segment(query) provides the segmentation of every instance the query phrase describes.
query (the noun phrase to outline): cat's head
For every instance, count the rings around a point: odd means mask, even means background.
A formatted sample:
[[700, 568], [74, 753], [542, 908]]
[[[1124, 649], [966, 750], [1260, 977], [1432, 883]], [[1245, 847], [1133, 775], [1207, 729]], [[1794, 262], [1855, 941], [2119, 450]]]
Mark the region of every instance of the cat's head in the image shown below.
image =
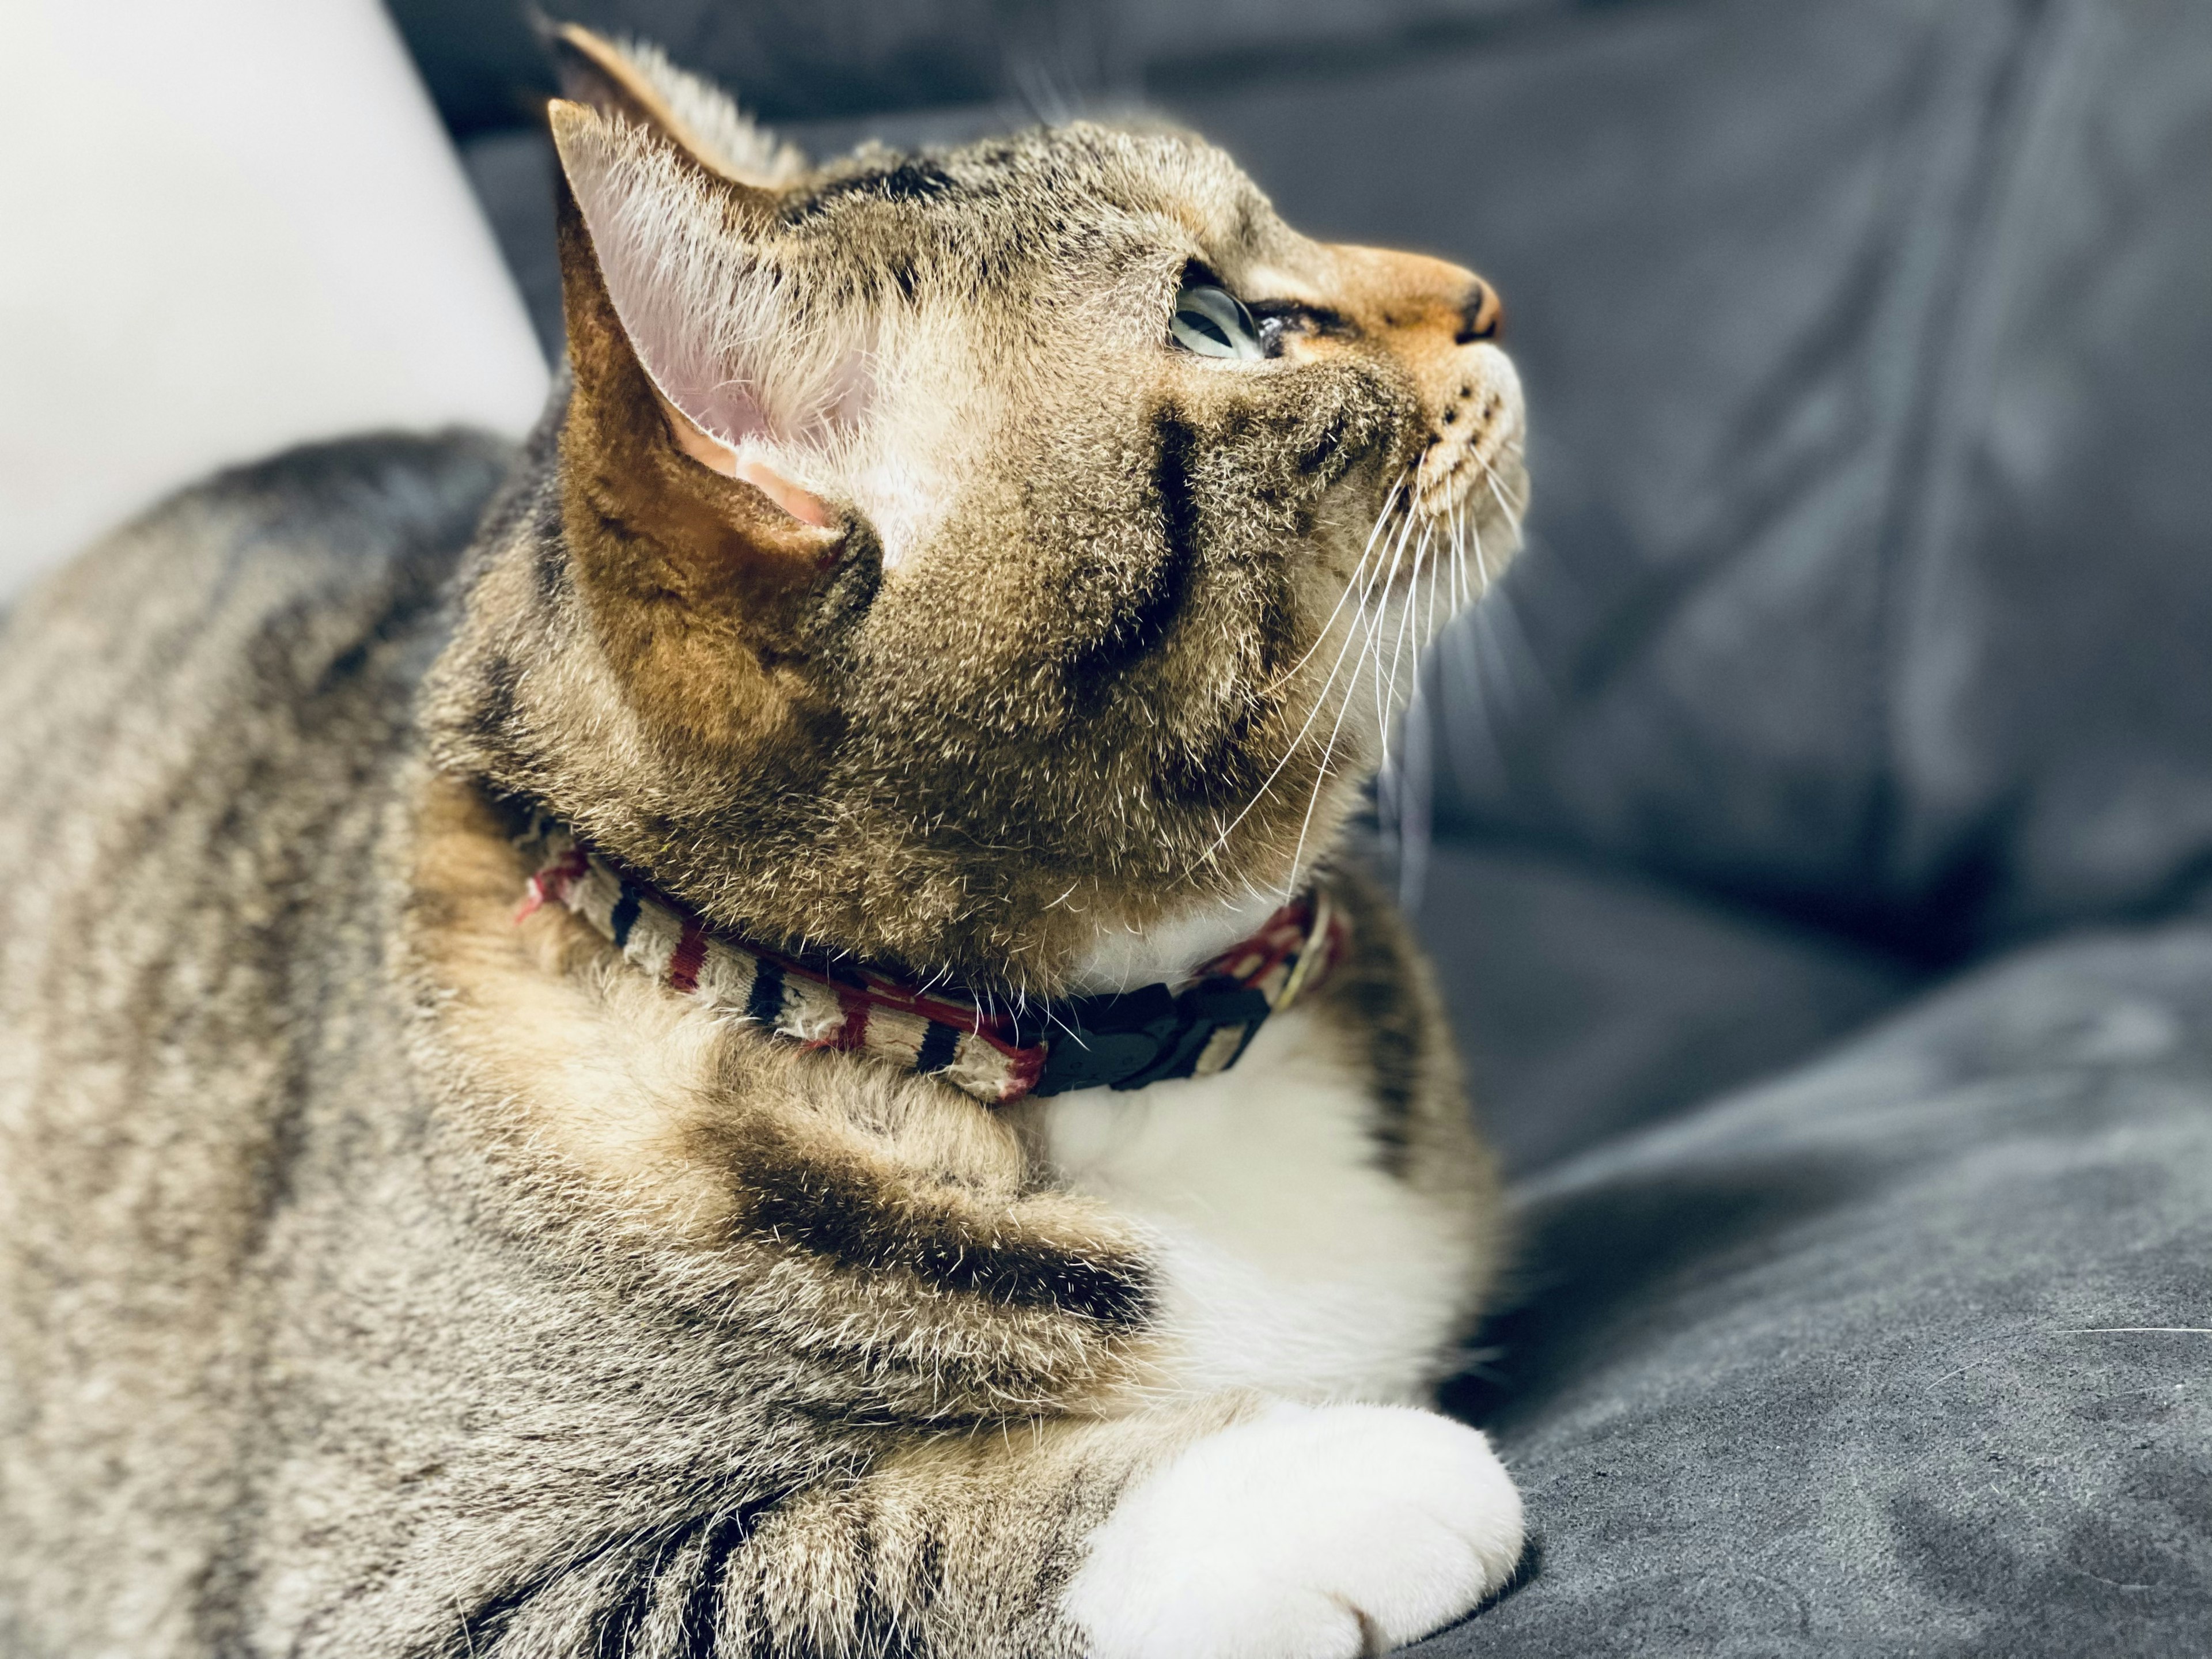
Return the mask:
[[1291, 230], [1227, 156], [1182, 131], [1076, 124], [915, 156], [870, 149], [816, 170], [750, 126], [724, 98], [653, 54], [565, 32], [572, 101], [554, 104], [570, 371], [533, 448], [534, 477], [477, 550], [459, 631], [434, 678], [429, 714], [441, 761], [543, 806], [714, 921], [750, 936], [1036, 991], [1164, 971], [1149, 953], [1201, 957], [1249, 931], [1328, 848], [1354, 805], [1419, 647], [1510, 553], [1523, 491], [1521, 392], [1494, 335], [1498, 302], [1470, 272], [1432, 258], [1314, 242]]

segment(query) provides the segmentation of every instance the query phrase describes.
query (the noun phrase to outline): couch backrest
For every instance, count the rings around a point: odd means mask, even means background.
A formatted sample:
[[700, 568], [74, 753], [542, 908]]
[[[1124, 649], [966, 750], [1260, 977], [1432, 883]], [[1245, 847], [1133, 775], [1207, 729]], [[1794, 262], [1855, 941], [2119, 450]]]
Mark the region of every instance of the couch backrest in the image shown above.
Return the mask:
[[2195, 900], [2212, 867], [2212, 8], [2186, 1], [2030, 4], [1851, 3], [1625, 7], [1494, 59], [1462, 84], [1504, 177], [1470, 204], [1510, 300], [1535, 404], [1539, 501], [1533, 554], [1446, 658], [1440, 690], [1439, 827], [1461, 834], [1532, 838], [1829, 926], [1943, 966], [2052, 929], [2160, 913]]

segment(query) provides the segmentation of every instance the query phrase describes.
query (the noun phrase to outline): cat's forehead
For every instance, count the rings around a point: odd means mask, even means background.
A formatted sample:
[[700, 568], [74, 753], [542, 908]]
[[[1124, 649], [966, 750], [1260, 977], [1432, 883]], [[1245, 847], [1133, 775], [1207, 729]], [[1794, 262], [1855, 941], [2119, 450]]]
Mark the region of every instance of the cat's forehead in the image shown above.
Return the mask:
[[871, 145], [825, 167], [787, 203], [787, 222], [796, 225], [860, 211], [908, 220], [918, 232], [1020, 240], [1039, 248], [1167, 236], [1224, 259], [1269, 257], [1295, 240], [1266, 198], [1229, 155], [1192, 134], [1155, 124], [1113, 125], [1085, 122], [981, 140], [960, 147], [905, 153]]

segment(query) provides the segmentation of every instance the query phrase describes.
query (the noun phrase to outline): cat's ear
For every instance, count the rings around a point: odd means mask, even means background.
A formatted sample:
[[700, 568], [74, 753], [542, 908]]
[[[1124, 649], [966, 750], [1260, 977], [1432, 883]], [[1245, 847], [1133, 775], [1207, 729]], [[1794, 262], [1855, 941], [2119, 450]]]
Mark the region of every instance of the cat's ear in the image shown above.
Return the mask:
[[728, 96], [708, 82], [676, 67], [659, 48], [641, 41], [616, 42], [574, 23], [556, 24], [540, 17], [538, 24], [568, 99], [659, 133], [704, 166], [738, 184], [771, 189], [785, 187], [806, 174], [807, 161], [798, 149], [759, 128]]
[[[773, 192], [721, 178], [619, 116], [605, 117], [575, 103], [556, 100], [549, 106], [549, 120], [561, 167], [564, 220], [560, 249], [564, 304], [579, 390], [589, 396], [631, 356], [677, 419], [688, 452], [714, 445], [728, 451], [773, 432], [775, 412], [764, 375], [747, 372], [749, 357], [766, 367], [769, 344], [795, 319], [778, 315], [786, 295], [755, 252], [775, 214]], [[708, 464], [729, 471], [718, 453]]]
[[762, 702], [761, 663], [803, 659], [867, 551], [853, 523], [793, 479], [824, 433], [850, 416], [837, 366], [852, 359], [837, 324], [780, 270], [771, 249], [780, 196], [710, 171], [644, 128], [557, 100], [548, 112], [561, 163], [560, 252], [572, 380], [561, 437], [563, 516], [575, 570], [634, 684], [705, 732]]
[[598, 297], [611, 306], [628, 343], [667, 404], [696, 429], [692, 453], [726, 449], [715, 463], [729, 472], [746, 444], [820, 448], [849, 429], [868, 406], [870, 341], [866, 318], [839, 308], [837, 296], [797, 279], [780, 264], [772, 248], [782, 193], [711, 171], [650, 130], [563, 100], [552, 101], [548, 112], [568, 198], [582, 217], [584, 244], [562, 246], [564, 301], [572, 331]]

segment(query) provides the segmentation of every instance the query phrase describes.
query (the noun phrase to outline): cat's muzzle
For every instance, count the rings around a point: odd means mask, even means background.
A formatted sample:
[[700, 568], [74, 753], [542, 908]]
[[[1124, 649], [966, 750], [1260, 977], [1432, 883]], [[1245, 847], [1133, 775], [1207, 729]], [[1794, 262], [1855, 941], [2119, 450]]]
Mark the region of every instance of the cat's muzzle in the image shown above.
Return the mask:
[[1443, 406], [1431, 415], [1425, 441], [1414, 469], [1410, 507], [1419, 517], [1446, 525], [1455, 520], [1481, 532], [1516, 531], [1527, 490], [1522, 461], [1525, 413], [1518, 377], [1509, 357], [1486, 340], [1475, 339], [1460, 353], [1460, 373]]

